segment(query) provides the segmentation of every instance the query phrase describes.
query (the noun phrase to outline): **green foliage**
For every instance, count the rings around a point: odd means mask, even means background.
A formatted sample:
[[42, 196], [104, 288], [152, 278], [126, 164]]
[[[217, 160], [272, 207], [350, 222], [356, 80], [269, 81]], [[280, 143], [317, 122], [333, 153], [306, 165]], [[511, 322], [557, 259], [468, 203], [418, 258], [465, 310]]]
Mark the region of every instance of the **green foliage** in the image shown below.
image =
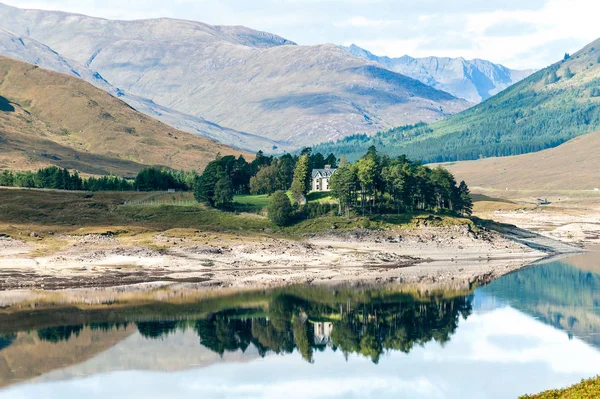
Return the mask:
[[[480, 104], [445, 120], [428, 125], [423, 123], [395, 128], [372, 136], [356, 135], [333, 142], [319, 144], [312, 150], [325, 153], [345, 154], [351, 162], [358, 160], [370, 146], [376, 145], [383, 154], [393, 157], [404, 155], [423, 162], [449, 162], [499, 156], [517, 155], [555, 147], [574, 137], [600, 130], [600, 103], [590, 100], [590, 90], [599, 86], [598, 80], [587, 81], [582, 78], [572, 85], [563, 84], [556, 71], [564, 67], [564, 79], [568, 80], [577, 65], [573, 59], [563, 63], [558, 63], [536, 73]], [[590, 68], [589, 72], [578, 72], [584, 77], [593, 76], [594, 71]]]
[[185, 174], [165, 169], [161, 169], [153, 167], [149, 167], [139, 172], [135, 180], [135, 185], [138, 191], [165, 191], [170, 189], [174, 189], [187, 191], [189, 188], [185, 180]]
[[547, 76], [545, 80], [545, 84], [548, 85], [553, 84], [559, 81], [559, 79], [556, 73], [556, 71], [557, 70], [553, 69], [549, 71]]
[[131, 191], [136, 189], [135, 183], [119, 177], [113, 176], [105, 176], [98, 178], [93, 177], [86, 179], [81, 178], [77, 171], [71, 173], [70, 171], [53, 166], [38, 170], [37, 172], [25, 171], [14, 172], [9, 170], [4, 170], [0, 175], [0, 186], [49, 189], [80, 191], [84, 190], [89, 191]]
[[398, 213], [409, 211], [451, 211], [461, 214], [470, 215], [472, 207], [468, 186], [463, 182], [457, 186], [454, 176], [442, 167], [431, 169], [409, 160], [404, 155], [393, 159], [386, 156], [379, 156], [375, 148], [371, 147], [366, 154], [353, 165], [347, 165], [339, 168], [330, 179], [331, 195], [339, 201], [339, 214], [345, 213], [348, 217], [351, 209], [360, 210], [364, 216], [365, 212], [381, 214], [393, 212]]
[[296, 164], [291, 189], [293, 197], [297, 202], [301, 197], [306, 195], [310, 191], [311, 185], [311, 176], [310, 161], [309, 157], [307, 154], [300, 156]]
[[214, 191], [214, 195], [213, 200], [215, 207], [223, 209], [227, 208], [231, 203], [233, 199], [233, 186], [230, 177], [225, 175], [218, 180], [215, 185]]
[[284, 191], [276, 191], [271, 197], [268, 208], [268, 216], [270, 220], [274, 223], [279, 226], [284, 226], [290, 223], [291, 219], [292, 221], [293, 211], [292, 206], [289, 198]]
[[565, 80], [566, 79], [571, 79], [574, 75], [574, 74], [569, 67], [566, 67], [564, 73]]
[[259, 170], [257, 174], [250, 179], [250, 193], [253, 195], [271, 194], [278, 190], [280, 186], [278, 183], [278, 171], [276, 165], [272, 165], [270, 166], [266, 166]]

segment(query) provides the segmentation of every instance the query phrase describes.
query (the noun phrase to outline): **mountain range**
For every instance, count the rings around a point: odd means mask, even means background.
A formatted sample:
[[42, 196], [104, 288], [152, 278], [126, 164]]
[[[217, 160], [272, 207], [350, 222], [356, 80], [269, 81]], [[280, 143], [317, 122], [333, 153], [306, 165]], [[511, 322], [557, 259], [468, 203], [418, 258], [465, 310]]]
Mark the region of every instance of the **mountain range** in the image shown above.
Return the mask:
[[[179, 128], [249, 150], [285, 150], [362, 133], [371, 134], [400, 125], [422, 121], [433, 122], [468, 108], [470, 103], [401, 74], [391, 71], [380, 64], [355, 57], [336, 45], [300, 46], [279, 36], [242, 27], [213, 26], [197, 22], [168, 19], [129, 21], [114, 21], [54, 11], [24, 10], [0, 4], [0, 26], [32, 51], [53, 52], [68, 64], [61, 61], [46, 62], [45, 66], [70, 69], [94, 84], [95, 76], [99, 76], [122, 94], [125, 100], [136, 108]], [[11, 56], [26, 60], [14, 50]]]
[[539, 151], [557, 146], [575, 137], [600, 130], [600, 38], [572, 55], [534, 74], [474, 107], [441, 121], [427, 125], [405, 126], [382, 132], [370, 137], [359, 135], [340, 140], [335, 143], [326, 143], [318, 146], [314, 149], [323, 153], [333, 152], [347, 155], [349, 159], [356, 159], [372, 145], [379, 147], [384, 153], [394, 156], [403, 154], [428, 162], [445, 162], [476, 159], [488, 157], [515, 155]]
[[353, 44], [343, 48], [351, 54], [363, 59], [376, 62], [391, 70], [418, 80], [425, 84], [476, 104], [489, 98], [516, 83], [531, 75], [536, 70], [515, 70], [481, 59], [467, 60], [463, 58], [434, 57], [414, 58], [407, 55], [397, 58], [392, 58], [385, 56], [377, 56], [368, 51]]

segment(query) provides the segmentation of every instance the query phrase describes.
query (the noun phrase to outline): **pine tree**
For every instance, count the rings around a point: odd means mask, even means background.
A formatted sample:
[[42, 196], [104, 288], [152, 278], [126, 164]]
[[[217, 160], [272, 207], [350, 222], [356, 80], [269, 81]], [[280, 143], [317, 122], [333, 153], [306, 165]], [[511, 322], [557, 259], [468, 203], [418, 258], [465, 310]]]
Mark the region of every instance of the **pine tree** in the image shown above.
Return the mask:
[[309, 155], [305, 154], [299, 158], [294, 171], [294, 175], [292, 184], [291, 189], [293, 197], [296, 201], [298, 201], [309, 192], [311, 185], [311, 172], [309, 164]]
[[461, 181], [458, 187], [458, 192], [460, 200], [459, 208], [461, 208], [456, 210], [465, 215], [471, 216], [472, 210], [473, 206], [472, 199], [470, 195], [470, 191], [465, 181]]
[[565, 69], [564, 76], [567, 79], [571, 79], [574, 75], [570, 68], [568, 67]]
[[223, 209], [230, 205], [233, 200], [233, 188], [231, 180], [228, 176], [222, 176], [216, 183], [214, 189], [213, 204], [214, 202], [215, 207]]

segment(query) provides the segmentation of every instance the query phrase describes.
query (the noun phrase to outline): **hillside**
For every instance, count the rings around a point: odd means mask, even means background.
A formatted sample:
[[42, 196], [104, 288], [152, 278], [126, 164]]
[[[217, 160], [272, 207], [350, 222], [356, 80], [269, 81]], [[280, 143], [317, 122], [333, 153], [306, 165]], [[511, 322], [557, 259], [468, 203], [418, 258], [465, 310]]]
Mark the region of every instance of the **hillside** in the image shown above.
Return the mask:
[[82, 80], [46, 70], [30, 64], [0, 56], [0, 161], [0, 168], [29, 169], [50, 165], [56, 165], [93, 174], [111, 173], [128, 176], [134, 174], [146, 165], [159, 165], [183, 169], [200, 169], [218, 153], [238, 155], [242, 152], [212, 141], [173, 129], [138, 112], [120, 100]]
[[[471, 104], [405, 76], [392, 72], [377, 64], [356, 58], [335, 45], [298, 46], [278, 36], [241, 27], [211, 26], [197, 22], [167, 19], [131, 21], [113, 21], [59, 12], [26, 10], [0, 5], [0, 27], [44, 43], [62, 56], [98, 71], [104, 78], [127, 93], [149, 99], [160, 105], [184, 114], [203, 118], [223, 126], [273, 140], [279, 149], [284, 150], [361, 133], [371, 134], [400, 125], [422, 121], [433, 122], [465, 109]], [[263, 148], [263, 143], [253, 143], [253, 149]]]
[[427, 126], [403, 127], [380, 133], [371, 138], [359, 136], [339, 141], [336, 145], [324, 144], [316, 149], [322, 152], [346, 153], [350, 159], [356, 158], [371, 145], [376, 145], [390, 155], [405, 154], [412, 158], [432, 162], [438, 162], [476, 159], [484, 157], [516, 155], [555, 147], [577, 136], [595, 131], [600, 129], [600, 39], [570, 57], [538, 72], [475, 107], [442, 121]]
[[555, 148], [545, 150], [540, 152], [515, 156], [467, 161], [447, 164], [443, 165], [454, 174], [457, 179], [467, 181], [471, 187], [482, 187], [503, 190], [507, 189], [512, 190], [591, 190], [600, 187], [600, 158], [598, 154], [600, 147], [600, 132], [595, 132], [574, 139]]
[[0, 28], [0, 54], [12, 58], [23, 61], [54, 71], [78, 77], [102, 89], [124, 101], [140, 112], [180, 130], [217, 141], [241, 149], [251, 149], [256, 147], [270, 149], [277, 144], [272, 141], [258, 136], [222, 127], [217, 124], [196, 116], [187, 115], [159, 105], [145, 98], [127, 93], [111, 84], [98, 73], [90, 68], [75, 61], [66, 59], [47, 46], [26, 36], [18, 35], [4, 29]]
[[461, 58], [435, 57], [415, 58], [406, 55], [398, 58], [394, 58], [377, 56], [355, 45], [343, 48], [353, 55], [367, 60], [376, 62], [393, 71], [403, 74], [435, 88], [444, 91], [475, 104], [485, 100], [527, 77], [532, 74], [534, 70], [513, 70], [501, 65], [480, 59], [468, 60]]

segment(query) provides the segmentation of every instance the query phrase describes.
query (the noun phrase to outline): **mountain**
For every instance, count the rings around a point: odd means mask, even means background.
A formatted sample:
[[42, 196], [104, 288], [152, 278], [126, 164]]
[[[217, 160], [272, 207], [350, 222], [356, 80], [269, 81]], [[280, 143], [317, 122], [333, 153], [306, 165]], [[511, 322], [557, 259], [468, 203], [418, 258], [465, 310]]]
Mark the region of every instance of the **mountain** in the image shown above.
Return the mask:
[[508, 157], [492, 158], [444, 164], [444, 167], [451, 171], [459, 180], [465, 180], [471, 186], [503, 190], [507, 188], [511, 190], [591, 190], [600, 187], [600, 158], [597, 153], [600, 148], [600, 131], [575, 138], [555, 148], [544, 150], [540, 152]]
[[407, 55], [397, 58], [392, 58], [385, 56], [377, 56], [353, 44], [348, 47], [342, 47], [354, 56], [378, 63], [393, 71], [397, 72], [418, 80], [425, 84], [476, 104], [485, 100], [529, 76], [536, 71], [533, 70], [513, 70], [501, 65], [480, 59], [468, 60], [462, 58], [434, 57], [414, 58]]
[[325, 153], [333, 152], [347, 155], [349, 159], [355, 159], [365, 152], [369, 146], [376, 145], [385, 153], [393, 156], [402, 154], [428, 162], [444, 162], [475, 159], [487, 157], [517, 155], [555, 147], [577, 136], [600, 130], [600, 38], [573, 55], [536, 73], [480, 104], [445, 120], [428, 125], [406, 126], [379, 133], [373, 137], [357, 136], [317, 146], [315, 150]]
[[[61, 55], [97, 71], [109, 82], [127, 93], [149, 99], [162, 106], [187, 115], [204, 118], [220, 125], [273, 140], [280, 149], [290, 149], [360, 133], [372, 134], [395, 126], [422, 121], [432, 122], [468, 108], [467, 102], [373, 63], [356, 58], [335, 45], [299, 46], [278, 36], [241, 27], [212, 26], [197, 22], [168, 19], [129, 21], [114, 21], [59, 12], [26, 10], [0, 5], [0, 27], [43, 43]], [[253, 148], [264, 147], [261, 142]]]
[[71, 75], [82, 79], [118, 97], [136, 109], [177, 129], [208, 138], [241, 149], [254, 149], [257, 145], [261, 148], [270, 149], [276, 146], [275, 142], [261, 137], [223, 127], [199, 117], [188, 115], [160, 106], [152, 101], [139, 96], [132, 95], [112, 85], [97, 72], [86, 66], [75, 61], [66, 59], [47, 46], [26, 36], [18, 35], [4, 29], [0, 28], [0, 54], [12, 58], [30, 63], [54, 71]]
[[414, 58], [406, 55], [399, 58], [393, 58], [377, 56], [353, 44], [348, 47], [342, 47], [352, 55], [368, 60], [376, 62], [391, 70], [418, 80], [425, 84], [446, 92], [475, 104], [485, 100], [529, 76], [536, 71], [532, 70], [513, 70], [501, 65], [480, 59], [468, 60], [461, 58], [436, 57]]
[[135, 110], [122, 101], [80, 79], [67, 75], [49, 71], [27, 63], [0, 56], [0, 169], [30, 169], [50, 165], [56, 165], [92, 174], [115, 174], [131, 176], [147, 165], [158, 165], [181, 169], [200, 169], [218, 154], [251, 155], [205, 138], [196, 136], [174, 129]]

